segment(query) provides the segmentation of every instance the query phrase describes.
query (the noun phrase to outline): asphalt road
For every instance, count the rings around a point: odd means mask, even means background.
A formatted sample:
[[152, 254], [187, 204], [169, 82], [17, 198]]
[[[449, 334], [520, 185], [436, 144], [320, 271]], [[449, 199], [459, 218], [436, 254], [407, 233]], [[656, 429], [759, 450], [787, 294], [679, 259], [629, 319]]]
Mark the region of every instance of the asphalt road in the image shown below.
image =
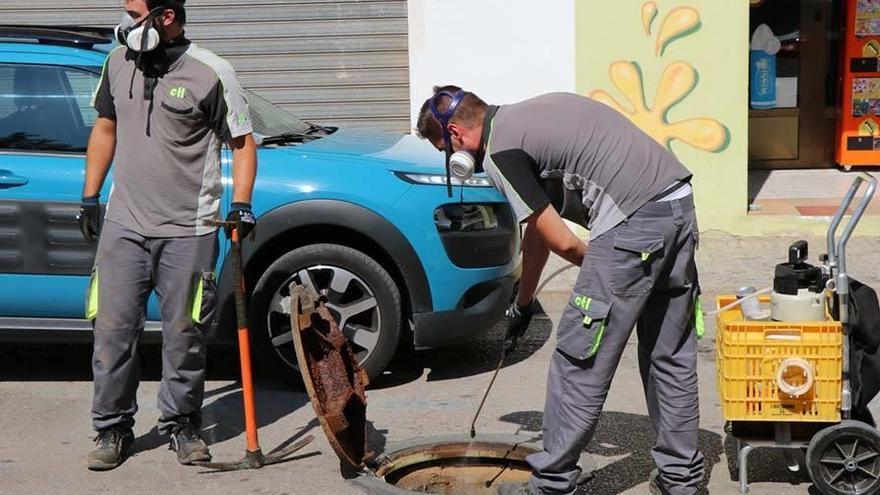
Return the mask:
[[[305, 394], [276, 380], [260, 382], [257, 399], [262, 448], [268, 451], [312, 433], [318, 438], [292, 462], [255, 471], [209, 474], [199, 468], [180, 466], [154, 428], [159, 413], [155, 405], [160, 373], [158, 348], [143, 347], [143, 379], [138, 395], [141, 408], [137, 416], [135, 453], [120, 468], [104, 474], [85, 470], [86, 453], [93, 447], [89, 416], [91, 388], [89, 363], [91, 351], [88, 345], [25, 346], [4, 344], [0, 349], [0, 495], [57, 493], [62, 494], [357, 494], [362, 492], [343, 478], [338, 461], [322, 433]], [[371, 448], [381, 453], [386, 443], [410, 438], [468, 432], [470, 420], [498, 358], [502, 329], [498, 326], [477, 341], [446, 349], [423, 351], [399, 359], [368, 391], [368, 414]], [[595, 479], [582, 487], [578, 493], [595, 495], [646, 494], [646, 480], [654, 465], [649, 453], [655, 437], [646, 412], [637, 365], [635, 339], [625, 351], [595, 438], [588, 448], [599, 464]], [[568, 273], [549, 286], [540, 299], [547, 316], [537, 317], [524, 343], [504, 367], [478, 425], [479, 432], [540, 434], [547, 364], [554, 347], [552, 329], [567, 299]], [[702, 282], [708, 300], [739, 285], [767, 282], [773, 265], [784, 258], [789, 239], [756, 238], [752, 240], [705, 235], [700, 258], [704, 267]], [[234, 460], [244, 454], [240, 388], [237, 383], [237, 356], [232, 349], [211, 351], [204, 431], [216, 460]], [[715, 382], [714, 327], [710, 328], [699, 349], [701, 412], [700, 446], [707, 461], [707, 493], [738, 494], [728, 470], [728, 454], [733, 445], [725, 441]], [[789, 473], [779, 452], [758, 450], [752, 456], [750, 476], [753, 494], [806, 494], [811, 487], [805, 473]], [[858, 239], [851, 252], [864, 252], [854, 260], [854, 269], [871, 273], [862, 278], [877, 286], [877, 261], [871, 259], [878, 239]]]

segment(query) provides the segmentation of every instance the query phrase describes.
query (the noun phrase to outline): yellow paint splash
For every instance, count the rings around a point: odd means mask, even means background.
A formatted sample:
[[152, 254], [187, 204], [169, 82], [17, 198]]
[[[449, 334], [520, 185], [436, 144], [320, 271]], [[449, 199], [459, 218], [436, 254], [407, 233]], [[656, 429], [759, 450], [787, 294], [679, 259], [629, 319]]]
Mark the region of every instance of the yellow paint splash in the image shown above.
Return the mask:
[[619, 111], [645, 132], [661, 144], [668, 148], [673, 140], [680, 140], [698, 149], [710, 152], [720, 151], [727, 143], [728, 133], [726, 127], [716, 120], [709, 118], [695, 118], [673, 123], [667, 123], [666, 115], [671, 108], [693, 90], [697, 81], [696, 71], [690, 64], [683, 62], [676, 62], [669, 65], [664, 72], [658, 86], [653, 106], [649, 108], [646, 104], [642, 75], [634, 63], [626, 61], [617, 61], [610, 66], [610, 76], [614, 85], [623, 95], [629, 105], [625, 107], [605, 90], [594, 90], [589, 96]]
[[664, 19], [657, 38], [655, 50], [655, 55], [662, 55], [664, 49], [672, 40], [693, 29], [700, 25], [700, 15], [698, 11], [691, 7], [677, 7], [668, 13]]
[[652, 0], [643, 4], [641, 8], [641, 13], [643, 28], [646, 36], [651, 36], [651, 27], [658, 13], [657, 5]]

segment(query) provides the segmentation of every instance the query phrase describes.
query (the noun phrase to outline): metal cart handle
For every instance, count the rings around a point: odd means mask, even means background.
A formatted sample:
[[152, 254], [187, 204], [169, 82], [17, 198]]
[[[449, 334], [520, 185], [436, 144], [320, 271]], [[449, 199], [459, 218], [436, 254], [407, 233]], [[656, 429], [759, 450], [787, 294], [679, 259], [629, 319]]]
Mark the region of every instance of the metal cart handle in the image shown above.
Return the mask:
[[[827, 234], [828, 254], [828, 265], [833, 286], [835, 290], [838, 304], [839, 319], [843, 327], [844, 335], [842, 350], [842, 371], [841, 418], [845, 420], [851, 418], [852, 402], [852, 390], [849, 376], [850, 372], [850, 334], [851, 330], [849, 310], [849, 283], [846, 271], [846, 245], [874, 195], [877, 187], [877, 179], [869, 174], [862, 172], [856, 175], [854, 181], [839, 208], [832, 221]], [[853, 201], [863, 181], [868, 184], [865, 194], [857, 207], [838, 241], [836, 237], [837, 231], [847, 210]]]
[[[827, 235], [828, 253], [829, 266], [832, 272], [832, 276], [846, 273], [846, 246], [855, 228], [861, 219], [876, 191], [877, 185], [877, 178], [865, 172], [860, 172], [855, 177], [854, 181], [830, 224]], [[848, 209], [851, 205], [863, 181], [868, 184], [866, 192], [843, 231], [839, 239], [836, 239], [837, 231]]]

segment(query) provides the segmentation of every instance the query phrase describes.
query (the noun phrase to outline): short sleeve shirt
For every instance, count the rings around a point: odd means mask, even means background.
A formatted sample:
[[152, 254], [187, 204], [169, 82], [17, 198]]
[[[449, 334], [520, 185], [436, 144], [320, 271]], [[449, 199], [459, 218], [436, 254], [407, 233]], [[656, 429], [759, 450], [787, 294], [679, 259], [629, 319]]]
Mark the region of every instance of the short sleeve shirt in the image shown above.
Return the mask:
[[155, 79], [145, 78], [143, 72], [135, 67], [135, 61], [122, 46], [109, 54], [92, 104], [101, 117], [113, 119], [117, 124], [117, 141], [113, 169], [113, 187], [107, 210], [107, 220], [121, 224], [146, 237], [179, 237], [208, 234], [217, 228], [208, 224], [219, 217], [221, 192], [221, 143], [252, 133], [252, 126], [247, 101], [232, 66], [225, 60], [193, 43], [177, 48], [183, 52], [171, 63], [163, 76]]
[[485, 125], [489, 126], [483, 168], [498, 190], [507, 198], [518, 221], [523, 222], [533, 214], [552, 204], [565, 218], [587, 227], [593, 239], [620, 223], [657, 195], [679, 181], [689, 180], [692, 174], [669, 151], [615, 110], [601, 103], [575, 94], [553, 93], [498, 108], [494, 115], [490, 112]]

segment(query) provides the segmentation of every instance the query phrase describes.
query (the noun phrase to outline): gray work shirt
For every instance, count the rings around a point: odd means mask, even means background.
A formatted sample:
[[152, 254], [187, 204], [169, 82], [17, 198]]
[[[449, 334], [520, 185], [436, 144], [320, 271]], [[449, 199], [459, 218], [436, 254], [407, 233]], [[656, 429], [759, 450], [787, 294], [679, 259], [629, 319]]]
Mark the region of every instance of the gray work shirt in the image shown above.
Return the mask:
[[205, 222], [218, 219], [222, 192], [220, 157], [222, 142], [253, 132], [247, 102], [231, 65], [213, 53], [183, 39], [166, 50], [165, 65], [159, 78], [145, 77], [143, 71], [137, 68], [133, 53], [122, 47], [111, 52], [104, 65], [103, 74], [92, 103], [99, 115], [117, 121], [113, 187], [107, 208], [106, 219], [123, 225], [146, 237], [181, 237], [207, 234], [217, 230]]
[[552, 93], [514, 104], [490, 108], [484, 126], [484, 151], [483, 167], [497, 189], [507, 198], [518, 221], [523, 223], [534, 213], [551, 204], [563, 217], [590, 229], [590, 238], [594, 239], [620, 223], [663, 191], [680, 181], [688, 181], [692, 175], [670, 152], [616, 111], [601, 103], [575, 94]]

